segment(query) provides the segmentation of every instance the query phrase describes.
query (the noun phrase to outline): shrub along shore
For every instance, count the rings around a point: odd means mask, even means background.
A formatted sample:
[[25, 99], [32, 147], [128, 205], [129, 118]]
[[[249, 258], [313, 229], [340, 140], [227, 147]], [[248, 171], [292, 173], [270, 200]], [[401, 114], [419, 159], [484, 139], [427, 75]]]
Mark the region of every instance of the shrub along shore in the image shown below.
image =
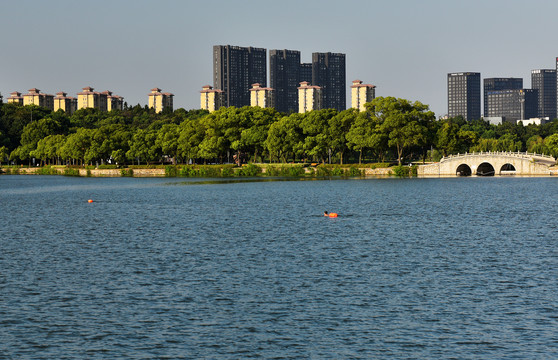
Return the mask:
[[417, 166], [391, 166], [387, 163], [376, 163], [374, 164], [349, 165], [309, 164], [246, 164], [240, 167], [231, 164], [221, 165], [169, 165], [147, 166], [141, 165], [137, 166], [119, 167], [112, 165], [79, 167], [75, 166], [48, 166], [36, 167], [8, 166], [0, 167], [0, 174], [5, 175], [56, 175], [90, 177], [177, 177], [210, 178], [253, 177], [304, 177], [313, 178], [336, 177], [394, 176], [417, 176]]

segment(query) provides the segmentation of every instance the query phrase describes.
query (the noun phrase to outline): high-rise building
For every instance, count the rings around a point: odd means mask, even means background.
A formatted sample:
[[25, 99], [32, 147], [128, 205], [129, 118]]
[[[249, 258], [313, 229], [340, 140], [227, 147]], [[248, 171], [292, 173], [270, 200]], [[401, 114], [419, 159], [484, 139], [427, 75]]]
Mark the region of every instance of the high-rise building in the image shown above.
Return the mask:
[[264, 108], [270, 108], [275, 107], [275, 93], [274, 89], [266, 87], [262, 87], [257, 83], [252, 85], [252, 87], [250, 90], [251, 99], [250, 100], [250, 106], [256, 106]]
[[487, 117], [489, 116], [487, 112], [487, 98], [488, 92], [492, 91], [503, 90], [517, 90], [523, 88], [523, 78], [511, 78], [487, 78], [483, 79], [484, 95], [484, 116]]
[[527, 119], [537, 117], [538, 101], [538, 90], [534, 89], [516, 89], [512, 90], [499, 90], [489, 91], [487, 94], [487, 102], [486, 107], [487, 117], [501, 117], [503, 121], [515, 123], [519, 120]]
[[224, 106], [225, 97], [224, 96], [224, 91], [219, 89], [213, 89], [213, 87], [209, 85], [205, 85], [200, 92], [201, 96], [200, 97], [200, 108], [211, 112], [215, 111]]
[[317, 86], [313, 86], [306, 82], [301, 82], [298, 88], [298, 95], [299, 113], [303, 113], [314, 110], [319, 110], [323, 108], [323, 93], [321, 87]]
[[299, 67], [298, 74], [299, 83], [304, 81], [310, 83], [312, 80], [312, 63], [301, 63]]
[[260, 48], [231, 46], [229, 45], [217, 45], [213, 47], [213, 58], [214, 88], [223, 90], [225, 98], [225, 106], [234, 106], [239, 107], [250, 105], [250, 93], [249, 91], [251, 84], [258, 83], [266, 85], [267, 83], [266, 49]]
[[275, 90], [275, 108], [281, 112], [289, 112], [296, 111], [298, 102], [297, 87], [301, 81], [311, 81], [311, 66], [310, 69], [310, 78], [301, 80], [299, 76], [300, 62], [300, 52], [295, 50], [288, 50], [270, 50], [270, 87]]
[[362, 80], [353, 80], [351, 88], [351, 107], [359, 110], [360, 111], [366, 111], [364, 104], [372, 101], [375, 97], [375, 86], [370, 84], [362, 84]]
[[537, 70], [532, 70], [531, 75], [531, 88], [538, 90], [538, 117], [542, 118], [547, 117], [551, 120], [557, 117], [557, 82], [556, 70], [552, 69], [539, 69]]
[[77, 109], [77, 99], [73, 97], [68, 97], [66, 92], [58, 92], [56, 96], [55, 98], [54, 96], [54, 111], [63, 110], [66, 114], [70, 115], [74, 113]]
[[448, 73], [448, 117], [454, 117], [461, 116], [468, 121], [479, 119], [481, 115], [480, 74], [477, 72], [462, 72], [458, 73]]
[[332, 108], [341, 111], [346, 109], [346, 58], [345, 54], [327, 52], [329, 53], [312, 53], [312, 85], [322, 87], [323, 100], [322, 104], [323, 108]]
[[150, 94], [148, 94], [149, 98], [148, 103], [149, 108], [154, 108], [157, 113], [161, 112], [165, 109], [169, 108], [172, 112], [173, 108], [173, 98], [174, 94], [166, 92], [162, 93], [160, 88], [152, 88]]

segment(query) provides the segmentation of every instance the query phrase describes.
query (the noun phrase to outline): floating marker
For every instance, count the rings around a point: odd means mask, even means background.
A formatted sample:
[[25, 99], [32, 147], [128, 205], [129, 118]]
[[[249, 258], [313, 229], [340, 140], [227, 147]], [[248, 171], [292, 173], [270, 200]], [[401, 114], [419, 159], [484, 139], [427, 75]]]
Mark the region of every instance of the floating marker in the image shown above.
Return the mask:
[[93, 203], [93, 201], [94, 200], [90, 199], [89, 198], [88, 203]]

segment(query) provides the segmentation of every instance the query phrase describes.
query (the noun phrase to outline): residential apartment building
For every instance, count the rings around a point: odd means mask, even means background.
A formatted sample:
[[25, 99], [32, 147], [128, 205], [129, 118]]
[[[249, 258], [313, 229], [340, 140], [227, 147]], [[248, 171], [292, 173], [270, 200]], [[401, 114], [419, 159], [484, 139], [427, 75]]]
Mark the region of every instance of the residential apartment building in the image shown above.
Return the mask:
[[523, 88], [523, 78], [512, 78], [489, 78], [483, 79], [484, 95], [484, 111], [483, 113], [485, 117], [489, 117], [487, 110], [487, 102], [488, 92], [492, 91], [503, 90], [517, 90]]
[[501, 90], [489, 91], [487, 94], [487, 103], [486, 105], [487, 117], [501, 117], [502, 121], [515, 123], [519, 120], [533, 118], [537, 117], [538, 109], [538, 90], [534, 89], [516, 89], [512, 90]]
[[200, 99], [200, 108], [211, 112], [215, 111], [224, 106], [225, 98], [224, 91], [220, 89], [213, 89], [213, 87], [209, 85], [202, 86], [202, 89]]
[[252, 87], [250, 90], [251, 99], [250, 102], [250, 106], [258, 106], [264, 108], [270, 108], [275, 107], [275, 93], [274, 89], [267, 87], [263, 87], [258, 83], [252, 85]]
[[213, 65], [214, 85], [215, 89], [221, 89], [224, 93], [224, 106], [233, 106], [237, 107], [248, 106], [250, 103], [250, 93], [249, 91], [251, 84], [257, 83], [267, 85], [267, 56], [266, 49], [260, 48], [231, 46], [229, 45], [217, 45], [213, 47]]
[[148, 103], [149, 108], [154, 108], [157, 113], [161, 112], [165, 109], [173, 110], [173, 100], [174, 94], [166, 92], [161, 92], [161, 88], [152, 88], [150, 94], [148, 94], [149, 98]]
[[306, 82], [301, 82], [298, 88], [298, 93], [299, 113], [303, 113], [314, 110], [319, 110], [323, 108], [322, 88], [318, 86], [313, 86]]
[[7, 98], [7, 100], [8, 103], [12, 103], [20, 105], [23, 105], [23, 97], [22, 97], [20, 92], [15, 91], [9, 94], [11, 95]]
[[322, 104], [323, 108], [332, 108], [341, 111], [346, 109], [346, 58], [345, 54], [339, 53], [312, 53], [312, 84], [315, 86], [320, 86], [322, 89], [323, 102]]
[[41, 93], [39, 89], [35, 88], [29, 90], [27, 94], [22, 95], [23, 99], [23, 105], [34, 105], [43, 107], [54, 111], [54, 97], [53, 95]]
[[[100, 93], [94, 91], [94, 88], [89, 86], [81, 89], [84, 91], [77, 93], [78, 103], [78, 109], [91, 108], [95, 108], [100, 110], [102, 108], [101, 99]], [[106, 103], [105, 106], [106, 108]]]
[[362, 80], [353, 80], [351, 88], [351, 107], [359, 110], [360, 111], [366, 111], [364, 104], [372, 101], [375, 97], [375, 86], [370, 84], [362, 84]]
[[77, 104], [78, 109], [90, 108], [94, 108], [104, 112], [109, 111], [116, 109], [122, 110], [123, 106], [123, 97], [117, 95], [113, 95], [111, 91], [95, 92], [93, 88], [89, 86], [82, 88], [83, 91], [78, 93], [78, 106]]
[[73, 97], [68, 97], [66, 92], [58, 92], [54, 98], [54, 111], [63, 110], [66, 114], [70, 115], [74, 113], [77, 109], [77, 99]]
[[552, 120], [557, 117], [557, 81], [556, 70], [552, 69], [539, 69], [531, 71], [531, 88], [538, 90], [538, 113], [537, 117], [543, 118], [547, 117]]
[[101, 98], [106, 98], [106, 109], [103, 111], [122, 110], [123, 108], [123, 97], [119, 96], [120, 95], [115, 95], [110, 91], [107, 90], [101, 93]]
[[458, 73], [449, 73], [447, 77], [448, 85], [448, 117], [454, 117], [461, 116], [468, 121], [480, 119], [481, 115], [480, 75], [478, 72], [462, 72]]

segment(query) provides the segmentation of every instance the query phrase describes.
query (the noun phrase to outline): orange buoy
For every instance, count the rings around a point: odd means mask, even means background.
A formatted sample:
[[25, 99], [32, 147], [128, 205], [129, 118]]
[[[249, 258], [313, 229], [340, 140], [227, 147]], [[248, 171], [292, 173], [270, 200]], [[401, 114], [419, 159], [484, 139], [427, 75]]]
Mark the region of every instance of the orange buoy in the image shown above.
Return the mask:
[[329, 217], [331, 218], [335, 218], [339, 216], [338, 215], [337, 213], [329, 213]]
[[92, 203], [93, 201], [94, 200], [90, 199], [89, 198], [88, 203]]

